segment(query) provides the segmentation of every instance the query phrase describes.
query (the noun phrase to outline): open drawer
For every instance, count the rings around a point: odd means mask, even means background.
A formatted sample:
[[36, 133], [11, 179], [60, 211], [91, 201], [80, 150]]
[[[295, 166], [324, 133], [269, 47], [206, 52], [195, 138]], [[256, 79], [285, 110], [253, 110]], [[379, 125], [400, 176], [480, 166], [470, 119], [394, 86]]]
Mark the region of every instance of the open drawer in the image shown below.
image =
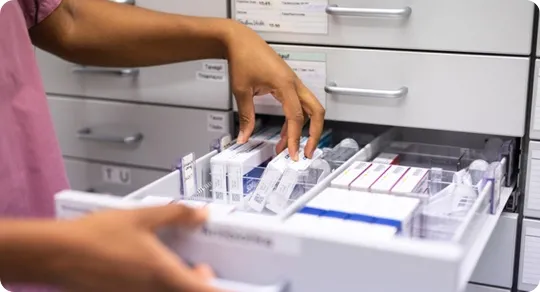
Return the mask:
[[[379, 237], [343, 229], [330, 229], [315, 225], [300, 227], [287, 224], [290, 217], [312, 199], [328, 188], [334, 179], [356, 161], [370, 161], [397, 141], [407, 141], [400, 131], [393, 129], [376, 138], [335, 170], [309, 187], [306, 192], [288, 205], [285, 211], [278, 214], [262, 214], [244, 210], [223, 204], [208, 203], [211, 215], [209, 221], [201, 230], [193, 234], [187, 234], [180, 230], [166, 230], [160, 234], [162, 240], [188, 262], [193, 263], [202, 262], [210, 264], [220, 278], [237, 283], [248, 283], [259, 286], [232, 291], [256, 291], [260, 288], [269, 291], [374, 291], [458, 292], [465, 291], [468, 282], [500, 216], [506, 202], [512, 193], [513, 188], [504, 186], [506, 181], [501, 178], [487, 182], [477, 188], [478, 198], [452, 236], [442, 239], [403, 236]], [[215, 150], [191, 163], [183, 163], [179, 169], [123, 198], [111, 197], [69, 191], [57, 194], [57, 215], [62, 218], [69, 218], [103, 208], [128, 208], [169, 203], [174, 200], [196, 206], [211, 198], [211, 174], [210, 159], [219, 153]], [[197, 194], [186, 201], [184, 183], [195, 177]], [[489, 198], [500, 186], [500, 202], [490, 211]], [[507, 157], [502, 157], [501, 165], [506, 165]], [[190, 169], [195, 171], [195, 176], [190, 175]], [[161, 196], [164, 201], [154, 199]]]

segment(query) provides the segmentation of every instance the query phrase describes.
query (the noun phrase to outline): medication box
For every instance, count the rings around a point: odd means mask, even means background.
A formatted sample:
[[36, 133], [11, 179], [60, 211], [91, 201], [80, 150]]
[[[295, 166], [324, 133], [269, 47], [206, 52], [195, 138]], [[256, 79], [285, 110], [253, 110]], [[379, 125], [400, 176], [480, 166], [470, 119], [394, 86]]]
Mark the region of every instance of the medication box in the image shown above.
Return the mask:
[[369, 191], [371, 187], [379, 178], [383, 176], [390, 167], [390, 165], [372, 163], [372, 165], [357, 178], [350, 184], [350, 189], [360, 191]]
[[[258, 174], [260, 170], [250, 174], [251, 171], [260, 167], [272, 157], [274, 145], [264, 142], [256, 142], [252, 141], [248, 142], [249, 146], [237, 152], [236, 155], [229, 157], [227, 163], [227, 174], [228, 188], [231, 203], [235, 205], [244, 206], [245, 202], [244, 199], [245, 195], [253, 191], [253, 185], [256, 184], [262, 173]], [[250, 175], [255, 177], [250, 179]]]
[[397, 165], [393, 165], [385, 172], [386, 173], [382, 176], [371, 186], [370, 191], [377, 193], [390, 193], [392, 189], [401, 179], [405, 175], [409, 169], [409, 167], [401, 166]]
[[407, 172], [396, 185], [392, 188], [391, 193], [398, 194], [423, 193], [427, 189], [428, 185], [428, 169], [416, 168], [410, 168]]
[[399, 156], [398, 154], [390, 153], [380, 153], [373, 161], [373, 163], [388, 164], [398, 164], [399, 162]]
[[347, 169], [331, 182], [331, 186], [337, 188], [349, 189], [352, 182], [356, 179], [368, 169], [372, 164], [368, 162], [356, 161]]
[[212, 196], [214, 201], [220, 203], [229, 203], [228, 189], [227, 184], [227, 165], [231, 157], [236, 155], [240, 151], [245, 148], [250, 146], [251, 144], [246, 143], [244, 144], [237, 144], [233, 145], [219, 153], [210, 159], [211, 168], [212, 186]]

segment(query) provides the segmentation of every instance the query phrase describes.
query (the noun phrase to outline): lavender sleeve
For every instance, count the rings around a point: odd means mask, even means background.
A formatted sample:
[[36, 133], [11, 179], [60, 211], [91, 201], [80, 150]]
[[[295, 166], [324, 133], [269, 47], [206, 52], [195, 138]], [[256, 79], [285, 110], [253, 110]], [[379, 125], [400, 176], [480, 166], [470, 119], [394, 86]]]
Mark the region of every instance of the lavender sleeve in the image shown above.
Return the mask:
[[[27, 28], [29, 29], [43, 20], [48, 16], [58, 7], [62, 0], [18, 0], [21, 7], [23, 11], [25, 17]], [[37, 13], [37, 19], [36, 16], [36, 11]]]

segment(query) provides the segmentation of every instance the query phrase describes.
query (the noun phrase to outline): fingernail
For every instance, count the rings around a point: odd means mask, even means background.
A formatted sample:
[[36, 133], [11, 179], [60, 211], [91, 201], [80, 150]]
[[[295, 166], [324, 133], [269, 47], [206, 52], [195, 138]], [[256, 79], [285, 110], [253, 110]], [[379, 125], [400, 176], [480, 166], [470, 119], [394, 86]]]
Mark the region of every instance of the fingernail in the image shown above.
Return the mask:
[[243, 131], [240, 131], [237, 139], [237, 142], [241, 144], [246, 143], [245, 135]]
[[298, 161], [299, 160], [299, 156], [298, 158], [299, 155], [298, 152], [295, 152], [293, 155], [293, 159], [294, 161]]

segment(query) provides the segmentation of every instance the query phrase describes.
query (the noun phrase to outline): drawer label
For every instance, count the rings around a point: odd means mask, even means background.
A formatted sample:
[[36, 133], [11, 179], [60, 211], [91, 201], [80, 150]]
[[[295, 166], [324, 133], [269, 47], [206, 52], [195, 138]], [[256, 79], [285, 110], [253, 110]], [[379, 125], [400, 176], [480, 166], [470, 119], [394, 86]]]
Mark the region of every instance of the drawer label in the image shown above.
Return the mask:
[[229, 133], [229, 129], [227, 125], [228, 119], [227, 119], [225, 114], [213, 113], [209, 113], [207, 117], [207, 131], [211, 132], [228, 133]]
[[[309, 88], [323, 106], [326, 107], [326, 93], [324, 89], [326, 82], [326, 54], [320, 53], [305, 53], [280, 51], [276, 51], [288, 64], [302, 81], [305, 86]], [[254, 100], [255, 104], [259, 105], [282, 106], [271, 94], [261, 96], [257, 96]]]
[[233, 12], [236, 20], [256, 31], [265, 32], [281, 32], [311, 34], [328, 34], [328, 16], [325, 10], [328, 5], [328, 0], [235, 0], [235, 9]]
[[210, 72], [225, 73], [227, 72], [226, 65], [225, 63], [213, 62], [203, 62], [202, 70], [205, 72]]
[[102, 166], [102, 178], [105, 183], [108, 183], [122, 185], [131, 185], [131, 170], [127, 168], [111, 166], [104, 165], [106, 166]]
[[261, 232], [247, 229], [235, 226], [234, 228], [230, 227], [205, 225], [200, 232], [194, 235], [201, 241], [216, 243], [222, 245], [229, 245], [238, 246], [244, 248], [266, 251], [290, 255], [299, 255], [301, 251], [301, 239], [292, 237], [293, 236], [280, 235], [269, 232]]
[[224, 82], [228, 79], [227, 78], [226, 74], [222, 73], [206, 72], [201, 71], [197, 71], [196, 74], [196, 79], [199, 81], [219, 82]]
[[529, 178], [527, 184], [527, 196], [526, 194], [527, 202], [527, 208], [533, 210], [540, 210], [540, 175], [539, 177], [540, 171], [540, 160], [536, 159], [531, 159], [529, 163], [529, 172], [528, 176]]

